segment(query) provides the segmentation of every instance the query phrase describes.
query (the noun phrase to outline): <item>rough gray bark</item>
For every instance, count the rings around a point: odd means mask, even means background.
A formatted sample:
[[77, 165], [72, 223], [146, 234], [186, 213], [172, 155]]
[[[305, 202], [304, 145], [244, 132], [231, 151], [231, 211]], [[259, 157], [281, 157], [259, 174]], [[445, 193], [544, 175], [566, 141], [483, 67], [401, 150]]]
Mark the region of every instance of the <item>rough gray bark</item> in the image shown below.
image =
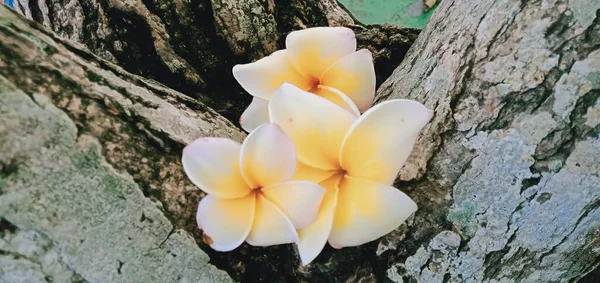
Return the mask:
[[[178, 162], [182, 145], [202, 136], [221, 136], [241, 140], [245, 136], [229, 122], [207, 107], [161, 85], [131, 74], [40, 29], [36, 23], [27, 22], [4, 6], [0, 6], [0, 282], [231, 282], [229, 275], [208, 264], [209, 258], [197, 245], [190, 234], [181, 229], [185, 224], [180, 215], [193, 214], [201, 193], [185, 179]], [[186, 221], [194, 218], [188, 215]]]
[[379, 73], [383, 74], [379, 83], [383, 82], [398, 64], [416, 37], [417, 31], [390, 26], [363, 27], [333, 0], [258, 0], [242, 1], [220, 0], [50, 0], [17, 0], [16, 10], [27, 17], [41, 23], [61, 36], [80, 42], [97, 55], [123, 67], [127, 71], [156, 80], [191, 97], [198, 99], [232, 121], [236, 121], [251, 99], [235, 81], [230, 71], [235, 64], [251, 62], [284, 47], [285, 36], [291, 31], [313, 26], [350, 25], [356, 30], [360, 46], [369, 48], [375, 55]]
[[387, 276], [395, 282], [414, 280], [421, 282], [565, 282], [578, 280], [600, 263], [600, 2], [592, 0], [570, 1], [555, 0], [549, 1], [448, 1], [444, 0], [400, 66], [378, 91], [377, 100], [400, 98], [416, 99], [435, 109], [436, 117], [425, 129], [408, 164], [400, 174], [402, 185], [421, 207], [402, 245], [412, 245], [407, 249], [391, 252]]
[[[77, 156], [88, 156], [95, 144], [102, 154], [94, 154], [101, 174], [132, 176], [124, 181], [155, 201], [169, 221], [157, 225], [192, 235], [210, 257], [211, 263], [228, 272], [237, 282], [574, 282], [598, 265], [600, 214], [600, 21], [595, 12], [600, 8], [594, 0], [565, 1], [443, 1], [404, 62], [378, 91], [378, 99], [415, 98], [436, 110], [436, 119], [425, 130], [397, 184], [418, 202], [420, 208], [412, 220], [381, 240], [357, 248], [334, 250], [328, 247], [313, 264], [301, 268], [291, 245], [256, 249], [245, 244], [231, 253], [216, 253], [202, 243], [193, 213], [202, 194], [186, 180], [178, 160], [183, 145], [198, 136], [229, 136], [240, 141], [244, 136], [234, 126], [203, 105], [224, 109], [243, 108], [247, 102], [237, 98], [248, 97], [239, 90], [216, 91], [213, 78], [231, 81], [230, 67], [268, 53], [269, 47], [279, 46], [284, 32], [297, 27], [332, 24], [330, 8], [344, 15], [334, 1], [248, 1], [246, 5], [261, 4], [258, 18], [232, 16], [253, 8], [233, 1], [18, 1], [30, 6], [19, 10], [64, 36], [80, 41], [88, 48], [130, 71], [150, 77], [199, 99], [199, 103], [163, 86], [133, 75], [82, 50], [83, 48], [41, 31], [38, 26], [20, 23], [13, 15], [0, 8], [12, 20], [0, 21], [0, 75], [10, 82], [10, 89], [19, 89], [35, 102], [49, 96], [51, 103], [39, 102], [47, 111], [63, 112], [60, 122], [77, 126], [75, 142], [68, 141], [52, 156], [61, 156], [60, 163], [74, 163]], [[49, 240], [54, 251], [73, 243], [63, 239], [62, 230], [49, 229], [57, 217], [39, 212], [39, 206], [31, 202], [9, 210], [3, 236], [13, 247], [31, 237], [30, 230], [45, 236], [34, 244], [45, 248]], [[412, 36], [400, 27], [355, 27], [361, 44], [375, 52], [379, 83], [399, 64]], [[120, 262], [100, 265], [105, 266], [107, 275], [90, 265], [77, 266], [73, 254], [51, 266], [61, 266], [46, 272], [38, 256], [8, 258], [12, 266], [24, 267], [27, 272], [43, 271], [41, 275], [90, 281], [90, 278], [118, 279]], [[38, 161], [40, 155], [1, 159], [0, 185], [8, 180], [9, 190], [26, 192], [25, 197], [49, 197], [49, 192], [20, 184], [31, 169], [44, 176], [52, 176]], [[45, 149], [57, 141], [48, 131], [34, 130], [36, 123], [25, 124], [35, 134], [53, 142], [33, 145], [21, 127], [0, 139], [17, 140], [35, 153], [47, 154]], [[95, 31], [76, 39], [68, 28], [68, 19], [94, 16], [85, 20], [84, 30], [91, 25]], [[180, 80], [195, 90], [189, 91], [176, 85], [172, 76], [197, 73], [204, 83]], [[139, 247], [127, 247], [115, 254], [134, 259], [132, 266], [144, 261]], [[263, 44], [274, 37], [266, 31], [274, 28], [262, 23], [273, 15], [278, 33], [278, 45]], [[200, 253], [180, 259], [185, 268], [200, 268], [206, 260], [194, 265], [192, 258]], [[181, 69], [162, 66], [183, 59], [189, 63]], [[47, 218], [35, 219], [21, 210], [29, 207]], [[147, 214], [130, 223], [136, 229], [147, 221]], [[258, 40], [240, 44], [244, 40], [255, 40], [239, 33], [259, 33]], [[79, 14], [76, 9], [92, 3], [95, 8]], [[10, 121], [22, 119], [11, 105]], [[124, 264], [120, 267], [128, 276], [138, 276]], [[213, 64], [216, 73], [198, 66]], [[93, 177], [85, 168], [77, 174]], [[135, 198], [138, 203], [148, 203], [142, 196]], [[62, 132], [73, 137], [72, 127]], [[110, 193], [89, 200], [111, 197]], [[186, 51], [209, 57], [195, 57]]]

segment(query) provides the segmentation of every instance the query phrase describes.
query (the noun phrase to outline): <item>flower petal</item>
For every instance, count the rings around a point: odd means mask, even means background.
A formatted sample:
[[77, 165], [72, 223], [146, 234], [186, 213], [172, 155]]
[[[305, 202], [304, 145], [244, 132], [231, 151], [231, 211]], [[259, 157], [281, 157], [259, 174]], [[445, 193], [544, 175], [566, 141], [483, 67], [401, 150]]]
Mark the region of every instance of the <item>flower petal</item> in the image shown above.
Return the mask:
[[290, 60], [299, 72], [304, 75], [317, 79], [319, 79], [328, 68], [340, 59], [356, 51], [356, 40], [354, 32], [351, 29], [343, 27], [315, 27], [291, 32], [286, 38], [286, 47], [289, 53]]
[[253, 222], [255, 206], [255, 193], [242, 198], [232, 199], [221, 199], [213, 195], [209, 194], [200, 201], [196, 217], [198, 225], [211, 240], [210, 246], [217, 251], [230, 251], [236, 248], [245, 241], [250, 232]]
[[339, 150], [344, 136], [356, 118], [349, 112], [322, 97], [306, 92], [290, 84], [284, 83], [276, 92], [270, 101], [269, 108], [271, 121], [279, 125], [293, 142], [296, 148], [299, 160], [310, 166], [326, 170], [339, 168]]
[[432, 118], [433, 112], [420, 103], [412, 100], [390, 100], [377, 105], [365, 112], [352, 126], [345, 138], [340, 154], [340, 161], [343, 168], [347, 170], [348, 175], [388, 184], [392, 184], [396, 176], [411, 152], [420, 131], [428, 122]]
[[363, 49], [346, 56], [337, 62], [327, 70], [320, 80], [320, 84], [336, 88], [348, 96], [356, 105], [361, 112], [365, 111], [372, 105], [375, 93], [376, 81], [373, 60], [371, 52], [365, 49]]
[[333, 226], [329, 239], [329, 243], [335, 248], [357, 246], [372, 241], [389, 233], [395, 229], [405, 221], [411, 214], [417, 210], [417, 205], [405, 194], [392, 186], [363, 179], [345, 176], [340, 183], [338, 199]]
[[292, 223], [279, 208], [268, 200], [261, 194], [257, 194], [256, 210], [251, 232], [246, 240], [250, 245], [257, 246], [266, 246], [284, 244], [296, 242], [298, 241], [298, 235]]
[[306, 265], [313, 261], [320, 253], [325, 245], [332, 229], [334, 214], [336, 206], [338, 193], [338, 184], [340, 180], [340, 175], [332, 177], [321, 183], [327, 190], [324, 196], [319, 213], [315, 222], [304, 228], [298, 230], [299, 240], [297, 246], [303, 265]]
[[285, 134], [280, 127], [272, 123], [260, 125], [257, 129], [250, 133], [242, 145], [240, 162], [242, 171], [242, 175], [251, 188], [265, 187], [271, 185], [290, 180], [294, 173], [296, 168], [296, 155], [294, 146], [292, 142]]
[[299, 86], [304, 89], [310, 88], [310, 81], [306, 77], [299, 74], [294, 68], [290, 62], [287, 50], [279, 50], [252, 63], [235, 65], [232, 70], [234, 77], [247, 92], [254, 96], [269, 100], [273, 92], [284, 82], [288, 82]]
[[292, 176], [292, 180], [304, 181], [308, 181], [316, 183], [319, 183], [325, 180], [334, 175], [338, 171], [334, 170], [324, 170], [310, 166], [305, 164], [298, 160], [295, 174]]
[[241, 126], [245, 131], [250, 132], [257, 128], [259, 126], [265, 123], [269, 122], [268, 101], [258, 97], [254, 97], [251, 103], [241, 116], [239, 121]]
[[304, 228], [312, 223], [316, 220], [323, 197], [325, 193], [325, 189], [316, 183], [305, 181], [290, 181], [273, 185], [262, 189], [261, 191], [264, 196], [281, 210], [290, 220], [296, 229]]
[[356, 117], [360, 116], [360, 111], [351, 99], [342, 92], [335, 88], [323, 85], [319, 85], [314, 91], [314, 93], [331, 101], [350, 112]]
[[240, 171], [239, 164], [241, 145], [235, 141], [223, 138], [201, 138], [186, 146], [183, 151], [182, 162], [184, 170], [191, 181], [202, 190], [210, 194], [213, 194], [221, 198], [236, 198], [246, 196], [251, 190], [244, 180]]

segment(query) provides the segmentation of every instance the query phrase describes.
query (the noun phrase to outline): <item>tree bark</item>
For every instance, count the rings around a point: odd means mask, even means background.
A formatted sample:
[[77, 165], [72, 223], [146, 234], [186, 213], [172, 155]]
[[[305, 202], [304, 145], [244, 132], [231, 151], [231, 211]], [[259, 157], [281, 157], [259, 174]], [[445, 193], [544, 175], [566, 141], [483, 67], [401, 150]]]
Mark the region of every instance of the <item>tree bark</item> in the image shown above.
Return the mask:
[[575, 281], [594, 269], [600, 261], [600, 22], [600, 1], [468, 1], [443, 1], [399, 67], [379, 89], [376, 100], [406, 98], [418, 100], [435, 109], [436, 116], [423, 132], [408, 163], [400, 173], [401, 186], [421, 207], [402, 244], [410, 247], [388, 254], [388, 277], [397, 282], [415, 279], [420, 282], [562, 282]]
[[374, 53], [381, 83], [388, 77], [416, 38], [417, 30], [400, 28], [391, 25], [366, 27], [357, 22], [334, 0], [250, 0], [246, 1], [224, 0], [124, 0], [17, 0], [16, 10], [27, 17], [41, 23], [61, 36], [84, 44], [89, 50], [103, 58], [121, 66], [127, 71], [156, 80], [191, 97], [198, 99], [232, 121], [236, 121], [251, 99], [232, 77], [231, 70], [235, 64], [253, 61], [284, 47], [285, 36], [291, 31], [313, 26], [350, 25], [356, 30], [360, 48], [368, 48]]
[[26, 21], [4, 5], [0, 7], [0, 282], [231, 282], [231, 277], [208, 263], [209, 257], [196, 245], [193, 236], [181, 229], [185, 226], [195, 226], [190, 221], [201, 195], [200, 191], [187, 181], [178, 162], [183, 145], [203, 136], [222, 136], [240, 141], [246, 136], [231, 123], [203, 104], [155, 82], [127, 73], [120, 68], [44, 30], [37, 23]]
[[[201, 272], [220, 274], [207, 262], [199, 247], [210, 256], [211, 263], [224, 270], [236, 281], [295, 282], [566, 282], [578, 280], [598, 266], [600, 250], [600, 98], [600, 22], [597, 1], [442, 1], [405, 60], [401, 61], [416, 32], [390, 26], [361, 26], [333, 1], [111, 1], [21, 1], [17, 10], [81, 45], [62, 40], [0, 7], [0, 108], [1, 125], [13, 125], [0, 131], [0, 213], [6, 245], [0, 245], [0, 261], [35, 270], [46, 276], [74, 276], [72, 281], [212, 280]], [[202, 195], [185, 177], [178, 160], [183, 145], [200, 136], [245, 137], [231, 124], [209, 108], [235, 120], [248, 98], [231, 78], [230, 67], [259, 58], [280, 47], [286, 33], [298, 27], [354, 24], [360, 44], [374, 51], [379, 83], [399, 66], [378, 90], [377, 101], [398, 98], [415, 99], [436, 110], [436, 117], [425, 129], [396, 185], [416, 200], [420, 210], [404, 225], [380, 240], [359, 247], [337, 250], [327, 247], [312, 265], [301, 267], [292, 245], [258, 248], [245, 245], [229, 253], [214, 252], [203, 243], [194, 220], [195, 208]], [[14, 248], [32, 233], [42, 235], [35, 245], [43, 247], [46, 240], [60, 256], [55, 270], [45, 267], [38, 254], [29, 255]], [[154, 82], [126, 72], [114, 64], [182, 91], [185, 95]], [[60, 173], [77, 176], [63, 185]], [[54, 172], [45, 162], [60, 164]], [[99, 188], [89, 198], [87, 187]], [[124, 204], [112, 199], [124, 194]], [[168, 262], [163, 269], [157, 269], [157, 262]], [[93, 234], [100, 229], [110, 234]], [[93, 241], [76, 241], [92, 236]], [[78, 227], [73, 234], [66, 227]], [[187, 240], [195, 237], [197, 246]], [[101, 56], [90, 55], [86, 48]]]

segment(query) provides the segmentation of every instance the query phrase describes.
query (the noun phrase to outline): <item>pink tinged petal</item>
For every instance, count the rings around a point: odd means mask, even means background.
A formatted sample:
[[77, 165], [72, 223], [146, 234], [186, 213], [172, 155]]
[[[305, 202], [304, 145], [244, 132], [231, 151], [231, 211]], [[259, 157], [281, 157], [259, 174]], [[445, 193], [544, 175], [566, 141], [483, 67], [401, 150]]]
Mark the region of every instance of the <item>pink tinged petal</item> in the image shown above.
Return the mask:
[[186, 146], [183, 151], [182, 162], [184, 170], [191, 181], [202, 190], [210, 194], [223, 198], [237, 198], [245, 196], [250, 193], [250, 188], [243, 178], [239, 166], [241, 145], [235, 141], [223, 138], [201, 138]]
[[232, 73], [235, 78], [245, 90], [253, 96], [269, 100], [273, 92], [284, 82], [288, 82], [299, 86], [299, 87], [308, 89], [312, 82], [307, 78], [299, 74], [290, 63], [288, 56], [288, 51], [284, 50], [279, 50], [266, 57], [252, 63], [246, 64], [239, 64], [233, 67]]
[[251, 231], [246, 240], [250, 245], [257, 246], [266, 246], [293, 243], [298, 242], [298, 235], [292, 223], [279, 208], [259, 193], [257, 194], [256, 207], [256, 211]]
[[408, 217], [417, 210], [417, 205], [405, 194], [399, 190], [391, 186], [363, 179], [346, 176], [341, 182], [333, 227], [329, 238], [329, 242], [334, 248], [338, 248], [356, 246], [372, 241], [389, 233], [405, 222]]
[[363, 114], [352, 126], [345, 138], [340, 154], [341, 166], [353, 177], [362, 178], [391, 185], [398, 173], [410, 154], [421, 129], [426, 125], [433, 116], [433, 112], [420, 103], [415, 101], [402, 99], [383, 102], [373, 107]]
[[328, 100], [333, 102], [339, 106], [345, 109], [351, 113], [356, 117], [360, 116], [360, 111], [351, 99], [342, 92], [335, 88], [323, 85], [319, 85], [314, 91], [314, 93]]
[[273, 123], [269, 123], [260, 126], [248, 135], [242, 146], [242, 153], [240, 161], [243, 177], [251, 188], [259, 188], [268, 186], [290, 180], [296, 169], [296, 155], [294, 146], [292, 142], [285, 134], [280, 127]]
[[268, 101], [258, 97], [254, 97], [251, 103], [241, 116], [239, 121], [241, 126], [245, 131], [250, 132], [257, 128], [257, 127], [261, 125], [269, 122]]
[[316, 183], [319, 183], [329, 178], [339, 171], [335, 170], [324, 170], [307, 165], [298, 160], [296, 170], [293, 176], [292, 175], [292, 180], [299, 180], [308, 181]]
[[278, 207], [290, 220], [296, 229], [304, 228], [312, 223], [316, 220], [323, 197], [325, 193], [325, 189], [318, 184], [306, 181], [291, 181], [272, 185], [261, 190], [262, 194], [270, 201]]
[[254, 220], [255, 200], [255, 194], [251, 194], [245, 197], [234, 199], [221, 199], [213, 195], [208, 195], [202, 199], [199, 205], [196, 217], [198, 225], [203, 231], [205, 235], [209, 237], [212, 242], [209, 246], [218, 251], [230, 251], [236, 248], [244, 242], [249, 234]]
[[362, 113], [371, 107], [375, 93], [376, 81], [373, 60], [371, 52], [365, 49], [363, 49], [346, 56], [329, 68], [320, 80], [320, 84], [336, 88], [349, 97], [356, 105]]
[[304, 91], [290, 84], [283, 84], [276, 92], [269, 105], [271, 121], [279, 125], [294, 143], [300, 161], [310, 166], [326, 170], [339, 169], [339, 151], [344, 136], [356, 118], [350, 113], [332, 102], [313, 94]]
[[353, 30], [343, 27], [315, 27], [291, 32], [286, 38], [286, 47], [289, 53], [290, 60], [297, 70], [302, 74], [318, 80], [328, 68], [340, 59], [356, 51], [356, 40]]
[[332, 228], [338, 195], [338, 184], [340, 180], [340, 176], [336, 175], [321, 183], [327, 190], [322, 203], [319, 213], [315, 222], [308, 226], [298, 230], [299, 237], [298, 250], [303, 265], [306, 265], [313, 261], [320, 253], [327, 242]]

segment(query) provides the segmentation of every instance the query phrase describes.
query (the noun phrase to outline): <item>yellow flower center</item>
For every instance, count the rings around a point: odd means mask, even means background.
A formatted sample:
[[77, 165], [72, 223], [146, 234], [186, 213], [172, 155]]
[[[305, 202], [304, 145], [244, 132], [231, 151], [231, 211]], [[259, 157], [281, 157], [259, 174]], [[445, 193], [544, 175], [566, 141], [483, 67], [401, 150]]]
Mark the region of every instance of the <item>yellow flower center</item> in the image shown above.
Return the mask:
[[258, 187], [251, 189], [250, 195], [251, 194], [260, 194], [262, 191], [262, 187]]
[[308, 85], [308, 89], [306, 89], [306, 91], [312, 93], [316, 93], [319, 88], [320, 83], [320, 79], [314, 77], [310, 77], [309, 80]]
[[335, 178], [339, 180], [340, 181], [347, 175], [347, 171], [344, 169], [338, 169], [332, 176], [331, 178]]

